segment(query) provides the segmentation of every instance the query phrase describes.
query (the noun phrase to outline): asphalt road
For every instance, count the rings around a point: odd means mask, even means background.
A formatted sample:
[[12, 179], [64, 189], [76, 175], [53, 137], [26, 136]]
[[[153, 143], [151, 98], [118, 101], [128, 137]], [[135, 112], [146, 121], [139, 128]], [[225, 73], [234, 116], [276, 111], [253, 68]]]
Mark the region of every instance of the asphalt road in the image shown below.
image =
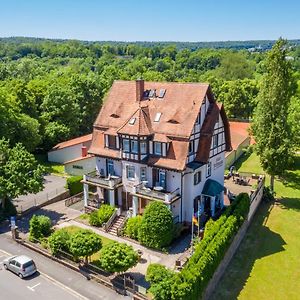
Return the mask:
[[46, 300], [50, 299], [61, 300], [85, 299], [94, 300], [106, 300], [111, 299], [116, 300], [123, 299], [121, 300], [130, 299], [130, 297], [125, 297], [102, 285], [91, 280], [89, 281], [81, 274], [75, 271], [69, 269], [11, 240], [10, 236], [6, 234], [0, 234], [0, 263], [8, 256], [13, 255], [24, 254], [30, 257], [35, 261], [39, 273], [34, 276], [22, 280], [16, 275], [4, 269], [2, 263], [0, 265], [0, 300], [5, 299], [26, 299], [34, 300], [41, 299]]

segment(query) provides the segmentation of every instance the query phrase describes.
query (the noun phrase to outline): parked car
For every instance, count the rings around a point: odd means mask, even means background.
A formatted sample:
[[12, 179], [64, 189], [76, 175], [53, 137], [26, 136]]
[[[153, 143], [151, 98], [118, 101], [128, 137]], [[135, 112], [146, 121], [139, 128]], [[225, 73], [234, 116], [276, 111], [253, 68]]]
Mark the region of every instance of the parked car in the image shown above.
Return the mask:
[[22, 279], [22, 278], [27, 277], [33, 274], [37, 271], [36, 265], [32, 259], [24, 255], [19, 255], [21, 256], [13, 256], [8, 258], [3, 261], [4, 268], [11, 271], [15, 273]]

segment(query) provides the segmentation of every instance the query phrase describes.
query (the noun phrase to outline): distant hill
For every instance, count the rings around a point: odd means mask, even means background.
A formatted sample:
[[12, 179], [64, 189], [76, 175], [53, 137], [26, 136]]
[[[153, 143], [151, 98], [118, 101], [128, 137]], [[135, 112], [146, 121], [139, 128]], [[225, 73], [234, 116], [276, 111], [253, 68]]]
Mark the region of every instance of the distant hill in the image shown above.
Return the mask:
[[[162, 46], [175, 45], [179, 50], [185, 48], [189, 49], [194, 50], [201, 48], [229, 49], [233, 49], [237, 50], [246, 49], [256, 51], [264, 51], [270, 49], [275, 42], [274, 40], [250, 40], [248, 41], [227, 41], [205, 42], [187, 42], [165, 41], [154, 42], [148, 41], [138, 41], [134, 42], [116, 41], [78, 41], [84, 44], [94, 44], [92, 43], [100, 44], [123, 45], [133, 44], [146, 47], [158, 47]], [[0, 42], [9, 43], [19, 44], [28, 43], [42, 43], [48, 41], [59, 43], [63, 43], [71, 40], [63, 39], [48, 39], [44, 38], [24, 37], [9, 37], [7, 38], [0, 38]], [[291, 46], [295, 46], [300, 45], [300, 39], [296, 39], [294, 40], [290, 40], [288, 41]]]

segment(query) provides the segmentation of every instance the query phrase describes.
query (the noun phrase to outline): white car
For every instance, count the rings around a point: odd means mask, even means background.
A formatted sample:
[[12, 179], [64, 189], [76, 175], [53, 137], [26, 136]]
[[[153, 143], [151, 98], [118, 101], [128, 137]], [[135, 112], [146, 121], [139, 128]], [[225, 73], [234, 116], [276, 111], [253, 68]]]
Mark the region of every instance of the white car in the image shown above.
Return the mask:
[[32, 259], [24, 255], [19, 255], [21, 256], [13, 256], [8, 258], [3, 261], [4, 268], [11, 271], [15, 273], [22, 279], [22, 278], [27, 277], [33, 274], [37, 271], [36, 265]]

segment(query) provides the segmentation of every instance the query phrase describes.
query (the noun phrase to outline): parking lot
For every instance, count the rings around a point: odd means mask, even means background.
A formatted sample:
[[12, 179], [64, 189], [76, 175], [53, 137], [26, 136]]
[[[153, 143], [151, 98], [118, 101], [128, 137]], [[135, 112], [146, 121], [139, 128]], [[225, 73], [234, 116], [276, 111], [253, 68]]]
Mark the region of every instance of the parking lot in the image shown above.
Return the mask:
[[[27, 278], [21, 279], [15, 274], [9, 271], [5, 270], [2, 263], [4, 259], [10, 256], [9, 254], [1, 250], [0, 251], [0, 281], [1, 299], [19, 299], [30, 300], [41, 299], [45, 300], [49, 299], [62, 299], [66, 300], [83, 299], [87, 299], [79, 294], [51, 278], [47, 275], [39, 272]], [[38, 263], [37, 268], [39, 269]]]

